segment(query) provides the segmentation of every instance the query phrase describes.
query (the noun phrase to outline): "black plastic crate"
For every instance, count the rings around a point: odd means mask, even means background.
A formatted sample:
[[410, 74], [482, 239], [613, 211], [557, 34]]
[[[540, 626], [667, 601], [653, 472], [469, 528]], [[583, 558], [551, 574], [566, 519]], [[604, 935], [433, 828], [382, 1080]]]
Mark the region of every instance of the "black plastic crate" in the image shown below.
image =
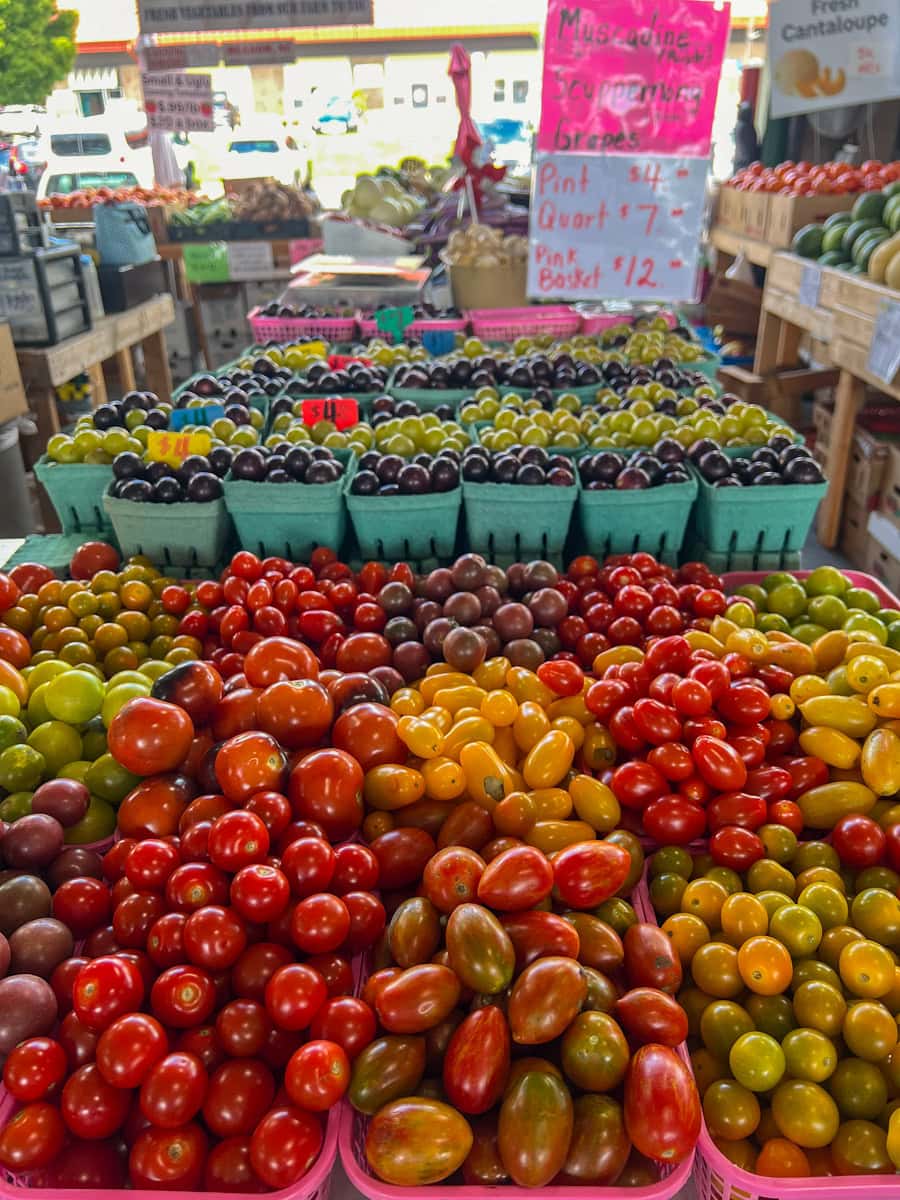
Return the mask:
[[47, 232], [36, 203], [34, 194], [27, 192], [0, 193], [0, 257], [18, 257], [26, 255], [40, 248], [47, 248]]
[[100, 289], [106, 313], [122, 312], [138, 305], [167, 290], [165, 266], [159, 257], [142, 264], [119, 266], [98, 266], [98, 273]]

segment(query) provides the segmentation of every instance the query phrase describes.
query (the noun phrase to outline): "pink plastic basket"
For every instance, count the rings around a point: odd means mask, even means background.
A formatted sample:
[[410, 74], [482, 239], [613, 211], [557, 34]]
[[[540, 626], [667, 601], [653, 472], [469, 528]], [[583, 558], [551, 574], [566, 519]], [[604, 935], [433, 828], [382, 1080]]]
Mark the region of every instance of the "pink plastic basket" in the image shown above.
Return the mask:
[[[719, 1151], [709, 1135], [701, 1109], [701, 1129], [698, 1141], [693, 1177], [698, 1200], [889, 1200], [894, 1200], [900, 1193], [900, 1182], [896, 1176], [862, 1176], [791, 1178], [780, 1178], [757, 1175], [736, 1166]], [[641, 921], [658, 924], [649, 893], [646, 868], [631, 898], [633, 906]], [[742, 572], [738, 583], [754, 581], [765, 573]], [[870, 578], [859, 572], [844, 572], [863, 580]], [[694, 846], [689, 846], [690, 853], [701, 852]]]
[[[516, 1200], [532, 1197], [536, 1200], [571, 1200], [589, 1195], [602, 1196], [603, 1200], [668, 1200], [679, 1192], [690, 1179], [694, 1157], [693, 1153], [655, 1184], [642, 1187], [603, 1187], [597, 1190], [576, 1185], [560, 1185], [529, 1189], [510, 1184], [490, 1188], [458, 1184], [438, 1184], [429, 1189], [442, 1200], [497, 1200], [504, 1197]], [[349, 1181], [359, 1192], [373, 1200], [408, 1200], [424, 1191], [387, 1184], [371, 1174], [364, 1154], [366, 1119], [347, 1103], [342, 1115], [339, 1139], [340, 1156]]]
[[[338, 1141], [343, 1102], [329, 1112], [323, 1143], [318, 1159], [306, 1176], [289, 1188], [267, 1194], [274, 1200], [328, 1200], [333, 1168], [337, 1158]], [[34, 1200], [71, 1200], [82, 1193], [68, 1189], [44, 1187], [37, 1173], [16, 1176], [0, 1167], [0, 1196], [8, 1200], [21, 1200], [23, 1189], [27, 1189]], [[123, 1196], [133, 1200], [159, 1200], [167, 1197], [171, 1200], [184, 1200], [202, 1194], [210, 1200], [234, 1200], [234, 1194], [228, 1193], [133, 1190], [91, 1189], [91, 1200], [123, 1200]], [[0, 1086], [0, 1129], [4, 1126], [19, 1106], [12, 1096]]]
[[[601, 333], [607, 329], [622, 324], [633, 325], [635, 320], [634, 315], [615, 314], [607, 313], [588, 314], [580, 312], [581, 324], [580, 332], [587, 335], [592, 335]], [[660, 310], [656, 315], [663, 317], [666, 321], [670, 329], [674, 329], [678, 322], [675, 314], [667, 310]]]
[[[900, 600], [889, 591], [881, 581], [866, 573], [848, 569], [841, 572], [856, 586], [869, 589], [878, 596], [884, 608], [900, 609]], [[730, 592], [747, 583], [757, 583], [773, 572], [759, 571], [726, 572], [722, 576], [725, 591]], [[791, 573], [799, 579], [807, 578], [811, 574], [811, 570], [798, 570]]]
[[[468, 328], [468, 321], [464, 318], [448, 318], [446, 319], [422, 319], [413, 321], [404, 331], [406, 338], [420, 339], [425, 332], [465, 332]], [[374, 316], [357, 313], [357, 320], [360, 336], [366, 339], [380, 337], [389, 342], [394, 340], [392, 334], [386, 331], [380, 330]]]
[[[365, 1154], [366, 1117], [355, 1110], [345, 1098], [340, 1124], [339, 1139], [340, 1157], [349, 1181], [359, 1192], [373, 1200], [411, 1200], [416, 1194], [413, 1189], [384, 1183], [371, 1173]], [[559, 1185], [533, 1189], [521, 1188], [512, 1184], [488, 1188], [462, 1184], [434, 1184], [430, 1190], [444, 1200], [525, 1200], [526, 1196], [539, 1200], [571, 1200], [591, 1194], [588, 1188], [577, 1185]], [[662, 1178], [655, 1184], [638, 1188], [605, 1186], [601, 1189], [603, 1200], [670, 1200], [688, 1183], [695, 1157], [693, 1153], [675, 1167], [661, 1167]], [[353, 962], [355, 993], [360, 995], [369, 970], [369, 959], [360, 955]], [[683, 1045], [678, 1052], [688, 1061], [686, 1050]]]
[[493, 341], [512, 341], [521, 336], [551, 335], [561, 337], [570, 336], [578, 331], [581, 321], [579, 314], [573, 309], [564, 305], [551, 306], [534, 306], [522, 308], [469, 310], [466, 315], [472, 325], [473, 333], [478, 337]]
[[256, 341], [287, 341], [297, 337], [319, 337], [332, 342], [346, 342], [354, 339], [357, 327], [355, 318], [278, 318], [261, 316], [258, 306], [248, 314], [248, 320]]

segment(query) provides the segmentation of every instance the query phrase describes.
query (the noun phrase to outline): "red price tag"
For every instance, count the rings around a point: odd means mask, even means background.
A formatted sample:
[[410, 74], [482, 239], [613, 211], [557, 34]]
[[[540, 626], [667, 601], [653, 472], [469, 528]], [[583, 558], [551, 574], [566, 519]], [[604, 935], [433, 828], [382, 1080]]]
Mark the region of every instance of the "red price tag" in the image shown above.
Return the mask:
[[339, 430], [346, 430], [359, 422], [359, 409], [357, 400], [349, 397], [326, 397], [328, 398], [307, 399], [302, 401], [302, 419], [305, 425], [311, 426], [323, 420], [333, 422]]

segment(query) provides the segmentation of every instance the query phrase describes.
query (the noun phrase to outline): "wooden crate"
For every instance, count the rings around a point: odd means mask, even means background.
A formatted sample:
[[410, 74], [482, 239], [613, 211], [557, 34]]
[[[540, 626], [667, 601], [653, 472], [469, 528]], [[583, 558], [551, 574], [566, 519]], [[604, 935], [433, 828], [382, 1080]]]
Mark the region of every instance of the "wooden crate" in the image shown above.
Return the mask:
[[783, 195], [772, 195], [768, 199], [765, 240], [776, 247], [789, 247], [796, 232], [807, 224], [821, 222], [834, 213], [849, 210], [855, 199], [853, 195], [831, 196], [794, 197]]

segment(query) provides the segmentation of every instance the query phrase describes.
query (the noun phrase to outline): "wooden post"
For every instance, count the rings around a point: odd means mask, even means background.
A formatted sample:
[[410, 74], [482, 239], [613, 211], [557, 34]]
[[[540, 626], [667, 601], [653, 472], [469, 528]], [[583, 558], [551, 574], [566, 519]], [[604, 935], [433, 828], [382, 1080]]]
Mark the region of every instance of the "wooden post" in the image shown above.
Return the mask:
[[168, 361], [165, 337], [163, 331], [156, 331], [143, 339], [141, 343], [144, 357], [146, 381], [148, 390], [155, 392], [160, 399], [167, 400], [171, 398], [172, 388], [172, 378]]
[[847, 471], [857, 414], [865, 402], [865, 384], [845, 370], [841, 372], [836, 392], [834, 415], [832, 421], [829, 448], [825, 471], [829, 484], [828, 490], [820, 506], [817, 527], [819, 540], [824, 547], [830, 548], [835, 545], [839, 533]]
[[108, 396], [102, 362], [90, 365], [87, 369], [87, 373], [91, 382], [92, 388], [92, 406], [96, 408], [108, 402]]
[[136, 389], [136, 381], [133, 361], [130, 346], [116, 352], [115, 359], [121, 389], [125, 393]]

